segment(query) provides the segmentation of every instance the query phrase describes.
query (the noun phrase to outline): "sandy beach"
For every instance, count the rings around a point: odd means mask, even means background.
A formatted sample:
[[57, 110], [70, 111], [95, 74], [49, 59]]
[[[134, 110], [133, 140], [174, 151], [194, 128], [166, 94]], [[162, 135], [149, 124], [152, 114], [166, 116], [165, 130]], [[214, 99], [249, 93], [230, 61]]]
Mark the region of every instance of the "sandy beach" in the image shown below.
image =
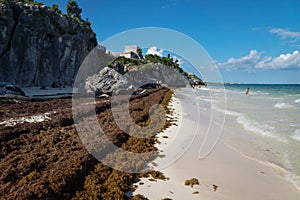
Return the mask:
[[[233, 131], [237, 134], [245, 131], [241, 128], [237, 128], [233, 130], [225, 125], [220, 139], [217, 143], [215, 147], [207, 157], [199, 159], [199, 150], [207, 131], [213, 127], [213, 122], [210, 121], [210, 116], [209, 109], [204, 108], [200, 108], [201, 114], [201, 119], [198, 124], [193, 120], [198, 118], [196, 111], [197, 107], [195, 98], [191, 98], [193, 91], [189, 89], [176, 90], [172, 100], [171, 107], [175, 109], [174, 116], [178, 118], [177, 122], [178, 126], [172, 126], [164, 132], [159, 134], [159, 141], [161, 141], [158, 147], [166, 157], [159, 158], [154, 161], [158, 166], [156, 168], [164, 174], [170, 180], [152, 182], [143, 177], [137, 185], [138, 187], [134, 194], [141, 194], [150, 199], [161, 199], [165, 198], [176, 199], [218, 199], [222, 200], [249, 199], [262, 199], [266, 200], [283, 199], [295, 200], [300, 198], [300, 191], [293, 184], [289, 183], [285, 180], [286, 170], [274, 164], [267, 161], [255, 159], [245, 155], [227, 143], [227, 135]], [[193, 187], [184, 185], [185, 179], [197, 178], [201, 184]], [[242, 145], [242, 141], [236, 140], [237, 146]], [[176, 158], [181, 154], [183, 154], [180, 158]], [[193, 133], [197, 130], [195, 136]], [[167, 138], [162, 136], [169, 136]]]

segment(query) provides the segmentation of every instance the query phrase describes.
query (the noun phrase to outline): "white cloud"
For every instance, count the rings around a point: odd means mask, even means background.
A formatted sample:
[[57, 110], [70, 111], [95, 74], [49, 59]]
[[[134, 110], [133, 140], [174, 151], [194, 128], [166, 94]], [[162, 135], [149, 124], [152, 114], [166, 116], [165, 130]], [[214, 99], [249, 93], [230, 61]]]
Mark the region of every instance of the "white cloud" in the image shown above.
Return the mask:
[[256, 65], [255, 64], [259, 62], [260, 56], [260, 54], [255, 50], [251, 50], [249, 54], [249, 55], [244, 56], [240, 58], [232, 58], [228, 59], [228, 61], [224, 63], [218, 63], [219, 68], [220, 67], [223, 67], [229, 70], [233, 69], [234, 70], [245, 69], [249, 69], [254, 68], [252, 67]]
[[162, 49], [160, 50], [157, 49], [157, 47], [152, 47], [148, 48], [148, 49], [146, 53], [147, 54], [157, 55], [162, 57], [163, 51]]
[[263, 59], [258, 63], [256, 64], [256, 68], [267, 69], [300, 69], [300, 56], [299, 51], [294, 51], [291, 55], [290, 53], [284, 54], [282, 54], [278, 57], [267, 57]]
[[228, 70], [246, 70], [263, 69], [284, 70], [299, 69], [300, 71], [300, 54], [298, 50], [293, 52], [294, 53], [281, 54], [280, 56], [276, 57], [261, 57], [261, 53], [259, 53], [255, 50], [251, 50], [249, 54], [240, 58], [231, 58], [227, 60], [229, 61], [222, 63], [218, 63], [216, 64], [220, 67], [226, 68]]
[[172, 57], [174, 62], [177, 60], [178, 60], [178, 64], [180, 65], [184, 64], [184, 61], [180, 58], [176, 56], [174, 56]]
[[289, 38], [293, 38], [296, 39], [300, 38], [300, 32], [294, 32], [287, 30], [289, 29], [277, 28], [272, 28], [268, 31], [271, 33], [275, 34], [283, 39]]

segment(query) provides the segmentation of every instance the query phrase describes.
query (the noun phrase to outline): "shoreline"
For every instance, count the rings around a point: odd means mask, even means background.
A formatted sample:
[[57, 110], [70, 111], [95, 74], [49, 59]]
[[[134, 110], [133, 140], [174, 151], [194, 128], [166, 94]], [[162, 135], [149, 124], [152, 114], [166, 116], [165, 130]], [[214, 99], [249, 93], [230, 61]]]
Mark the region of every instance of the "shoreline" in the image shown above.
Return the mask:
[[[223, 141], [223, 136], [226, 137], [226, 133], [223, 133], [222, 137], [213, 150], [205, 159], [199, 160], [195, 155], [199, 150], [201, 139], [207, 130], [204, 123], [208, 123], [208, 115], [206, 119], [200, 121], [200, 133], [194, 142], [183, 156], [177, 160], [172, 164], [164, 169], [160, 170], [169, 180], [164, 181], [152, 182], [146, 179], [140, 180], [144, 183], [141, 187], [140, 184], [135, 192], [144, 195], [150, 199], [167, 198], [178, 199], [182, 198], [195, 199], [199, 199], [199, 196], [205, 199], [220, 199], [224, 200], [241, 199], [259, 199], [263, 197], [265, 199], [282, 199], [288, 197], [297, 200], [300, 196], [300, 191], [293, 184], [286, 181], [285, 176], [289, 171], [275, 164], [262, 161], [248, 156], [230, 146]], [[200, 180], [200, 186], [195, 186], [191, 188], [184, 186], [184, 180], [196, 177]], [[186, 117], [186, 112], [192, 115], [193, 109], [185, 107], [187, 99], [179, 99], [183, 105], [183, 111], [182, 116]], [[211, 185], [217, 185], [218, 189], [215, 193]], [[167, 135], [167, 130], [159, 135]], [[191, 194], [197, 190], [200, 194]], [[169, 128], [176, 130], [176, 125]], [[196, 126], [195, 122], [188, 126]], [[183, 123], [188, 122], [183, 117]], [[174, 101], [172, 98], [171, 105]], [[158, 159], [156, 162], [159, 163]]]

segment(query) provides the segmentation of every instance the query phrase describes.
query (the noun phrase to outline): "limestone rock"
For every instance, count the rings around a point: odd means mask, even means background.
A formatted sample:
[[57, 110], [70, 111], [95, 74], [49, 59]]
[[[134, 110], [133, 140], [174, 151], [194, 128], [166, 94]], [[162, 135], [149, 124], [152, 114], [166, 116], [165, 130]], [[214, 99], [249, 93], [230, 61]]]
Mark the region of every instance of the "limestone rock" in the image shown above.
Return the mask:
[[97, 44], [95, 33], [87, 25], [72, 18], [63, 16], [55, 12], [51, 11], [48, 7], [39, 5], [30, 5], [22, 3], [15, 3], [11, 0], [7, 0], [6, 3], [0, 3], [0, 81], [4, 81], [23, 86], [48, 86], [59, 77], [64, 81], [66, 85], [70, 85], [72, 80], [85, 57]]
[[185, 76], [172, 67], [159, 64], [152, 63], [148, 63], [144, 65], [135, 66], [131, 66], [131, 70], [130, 70], [123, 74], [110, 67], [105, 67], [96, 74], [87, 77], [84, 90], [90, 94], [102, 95], [100, 94], [123, 94], [125, 93], [130, 94], [138, 88], [148, 87], [151, 86], [155, 87], [156, 83], [160, 82], [165, 85], [171, 87], [179, 87], [186, 86], [189, 82], [186, 76]]

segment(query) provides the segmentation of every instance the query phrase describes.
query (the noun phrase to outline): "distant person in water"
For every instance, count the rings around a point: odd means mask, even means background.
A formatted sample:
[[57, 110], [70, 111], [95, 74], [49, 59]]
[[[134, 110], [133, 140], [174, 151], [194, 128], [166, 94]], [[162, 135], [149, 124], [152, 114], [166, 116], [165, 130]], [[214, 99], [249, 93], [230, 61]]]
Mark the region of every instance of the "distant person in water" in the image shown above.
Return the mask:
[[247, 88], [245, 93], [247, 97], [248, 95], [249, 97], [249, 90], [251, 89]]

